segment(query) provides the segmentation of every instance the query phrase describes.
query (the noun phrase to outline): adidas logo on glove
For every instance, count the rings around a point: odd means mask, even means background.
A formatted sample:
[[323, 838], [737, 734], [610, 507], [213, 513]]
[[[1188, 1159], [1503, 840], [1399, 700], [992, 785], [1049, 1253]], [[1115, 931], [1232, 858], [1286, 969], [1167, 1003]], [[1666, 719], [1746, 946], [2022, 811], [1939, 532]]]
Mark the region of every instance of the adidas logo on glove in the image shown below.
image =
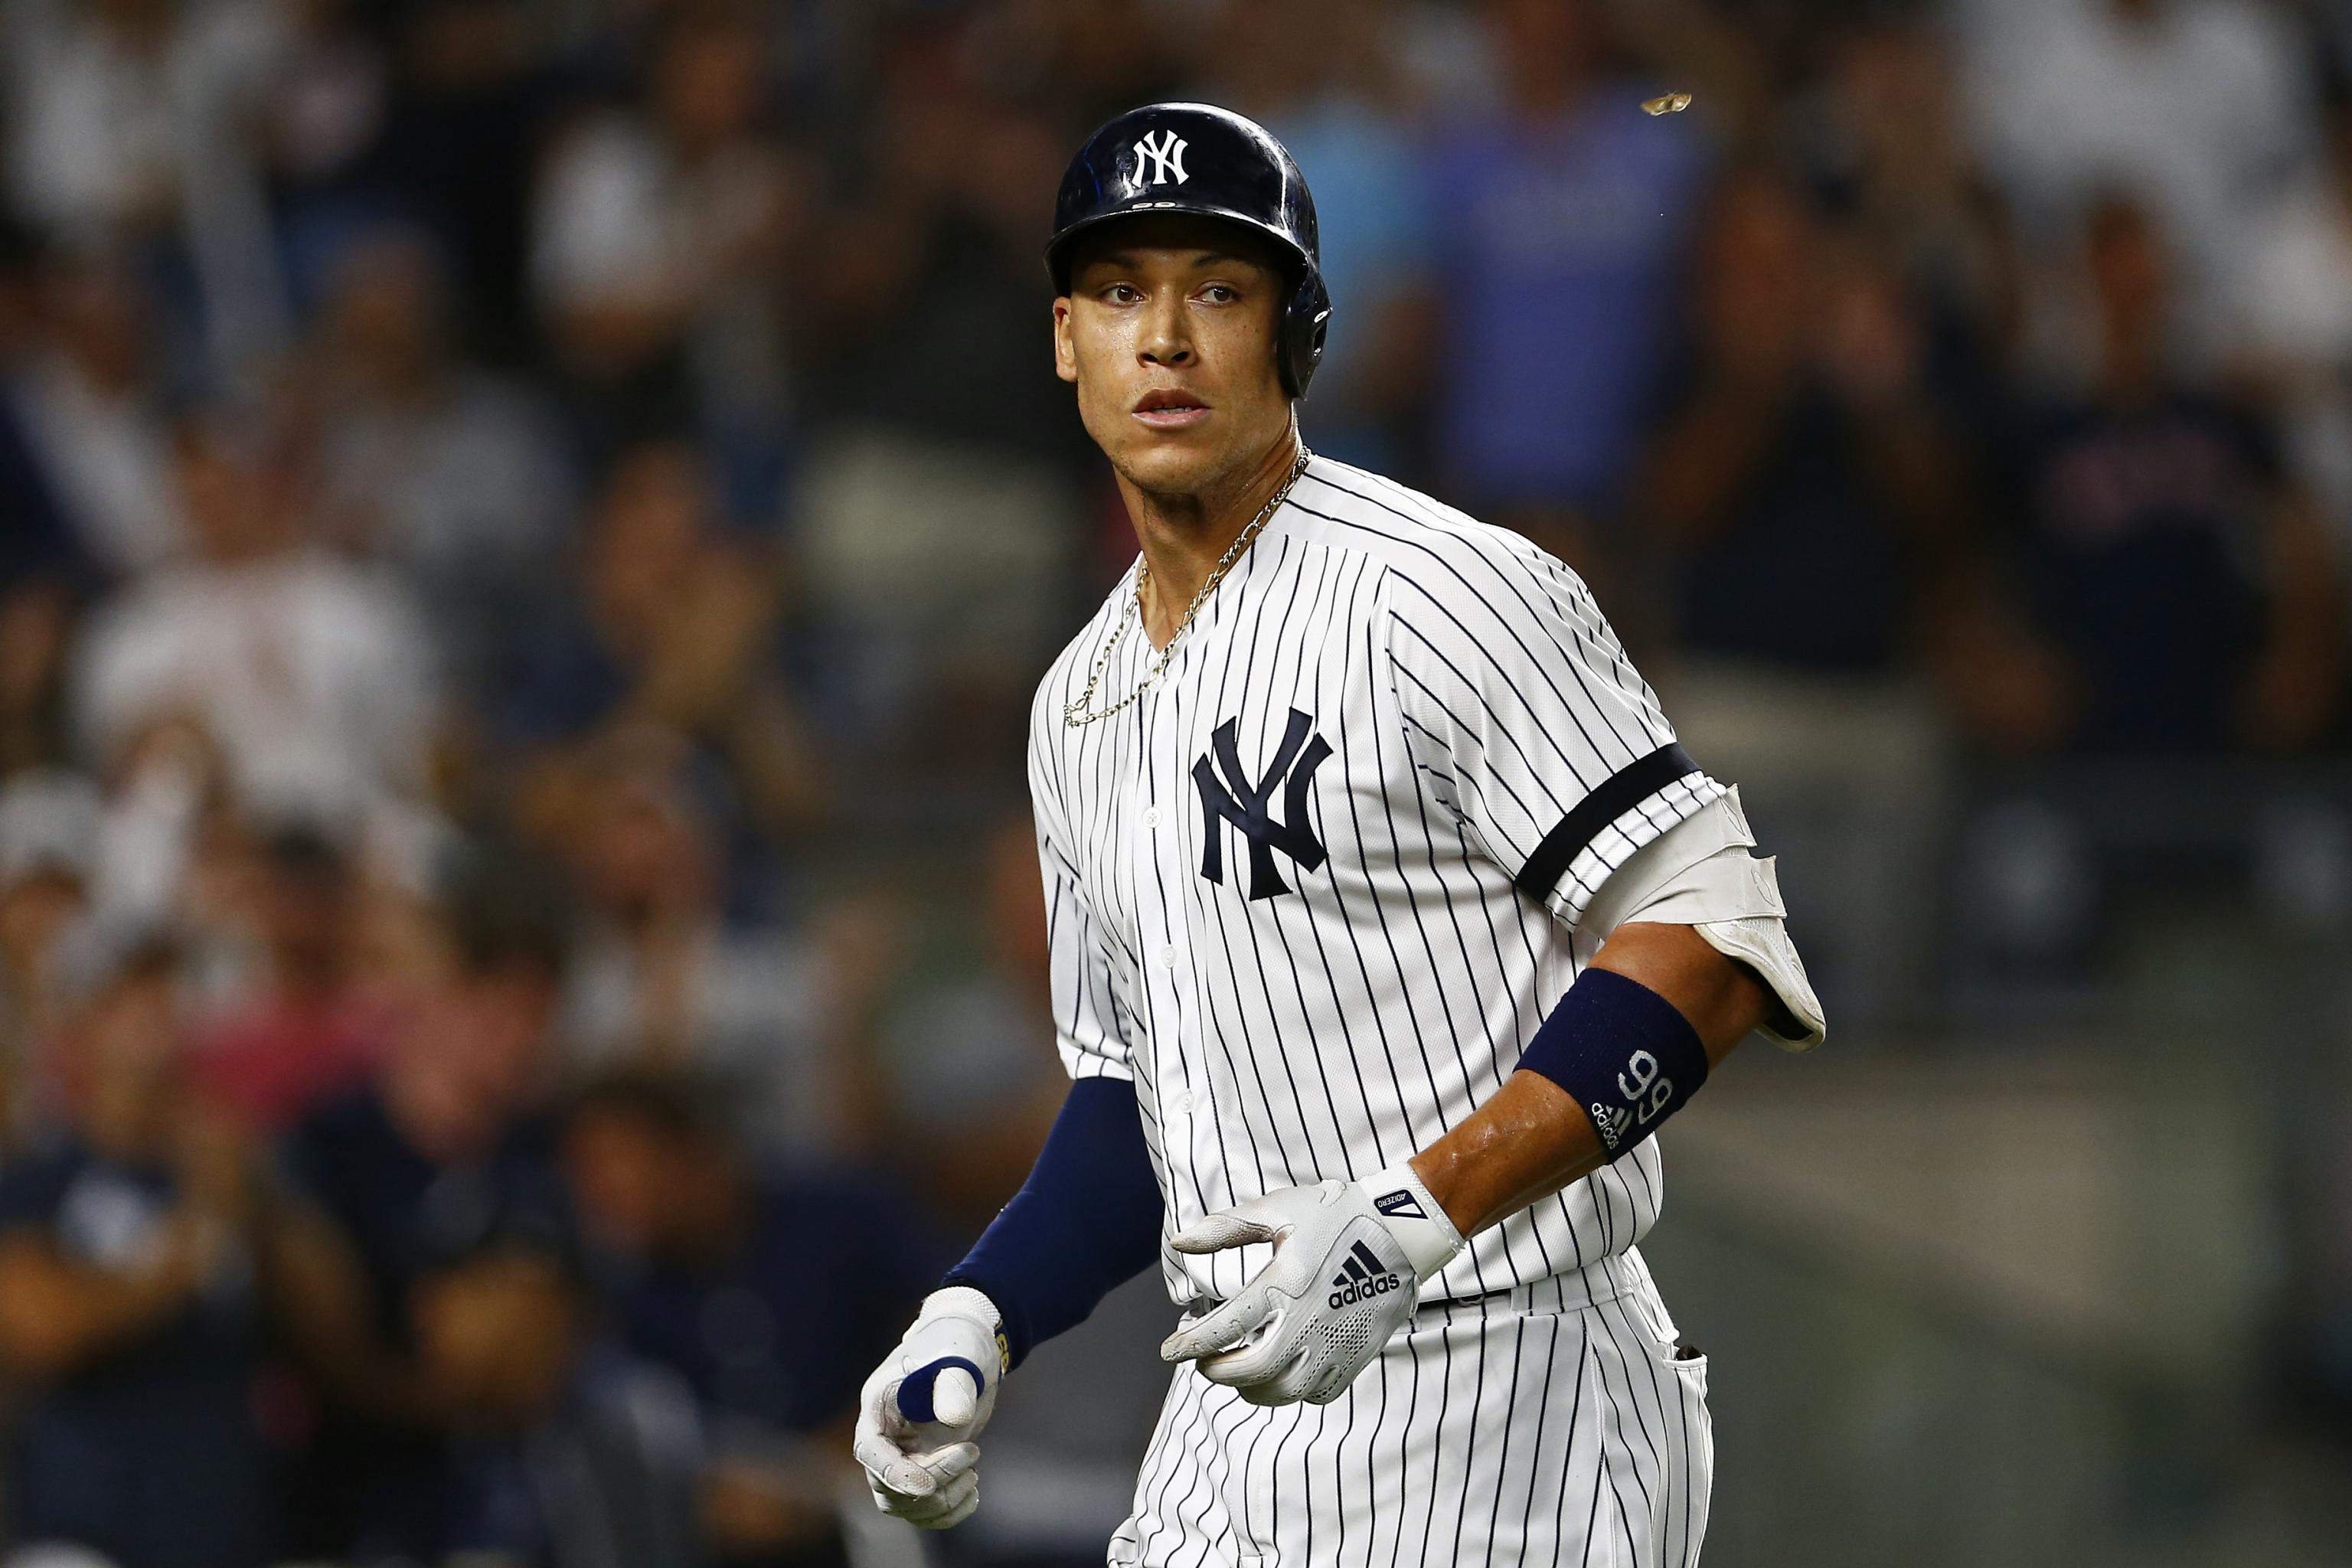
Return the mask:
[[1388, 1271], [1360, 1240], [1352, 1245], [1341, 1273], [1332, 1279], [1334, 1289], [1328, 1301], [1329, 1308], [1337, 1309], [1400, 1289], [1402, 1282], [1397, 1273]]

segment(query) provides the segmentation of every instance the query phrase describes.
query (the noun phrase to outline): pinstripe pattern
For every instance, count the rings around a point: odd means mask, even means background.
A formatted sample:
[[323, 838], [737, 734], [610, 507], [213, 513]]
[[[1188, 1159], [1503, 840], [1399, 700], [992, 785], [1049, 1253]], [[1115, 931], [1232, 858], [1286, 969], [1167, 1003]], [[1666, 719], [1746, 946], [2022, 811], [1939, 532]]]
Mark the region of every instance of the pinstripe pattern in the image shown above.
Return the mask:
[[1337, 1403], [1257, 1407], [1185, 1366], [1175, 1373], [1129, 1517], [1110, 1542], [1108, 1563], [1165, 1568], [1235, 1564], [1277, 1568], [1401, 1568], [1407, 1564], [1585, 1564], [1612, 1568], [1694, 1568], [1704, 1536], [1712, 1464], [1704, 1360], [1675, 1360], [1671, 1324], [1639, 1264], [1620, 1258], [1606, 1268], [1616, 1296], [1562, 1310], [1541, 1284], [1489, 1301], [1425, 1307]]
[[[1424, 1147], [1494, 1092], [1598, 942], [1575, 925], [1607, 875], [1644, 843], [1724, 792], [1702, 773], [1675, 779], [1583, 837], [1555, 835], [1587, 795], [1675, 739], [1656, 700], [1575, 574], [1529, 543], [1363, 471], [1318, 457], [1196, 617], [1158, 685], [1129, 710], [1076, 730], [1061, 721], [1134, 588], [1132, 571], [1047, 673], [1033, 712], [1030, 767], [1049, 907], [1059, 1048], [1072, 1075], [1132, 1078], [1171, 1229], [1280, 1186], [1367, 1175]], [[1230, 1561], [1301, 1520], [1317, 1539], [1283, 1546], [1284, 1562], [1454, 1561], [1454, 1541], [1591, 1538], [1601, 1526], [1557, 1497], [1546, 1506], [1495, 1488], [1517, 1474], [1605, 1475], [1627, 1495], [1606, 1497], [1607, 1524], [1637, 1542], [1672, 1487], [1657, 1478], [1689, 1459], [1696, 1417], [1640, 1373], [1618, 1300], [1633, 1246], [1660, 1211], [1660, 1157], [1654, 1142], [1486, 1232], [1423, 1290], [1424, 1312], [1475, 1302], [1476, 1321], [1406, 1335], [1349, 1396], [1316, 1414], [1263, 1413], [1178, 1378], [1140, 1493], [1132, 1561]], [[1230, 754], [1202, 776], [1260, 791], [1286, 843], [1318, 845], [1328, 858], [1275, 857], [1283, 894], [1255, 898], [1244, 810], [1210, 809], [1194, 770], [1232, 723]], [[1400, 1539], [1398, 1521], [1331, 1510], [1428, 1442], [1439, 1482], [1415, 1539]], [[1272, 1256], [1257, 1246], [1195, 1258], [1162, 1249], [1164, 1281], [1179, 1304], [1230, 1296]], [[1574, 1441], [1641, 1458], [1586, 1470], [1530, 1413], [1574, 1385], [1592, 1415]], [[1140, 679], [1149, 645], [1131, 635], [1112, 658], [1101, 689], [1116, 697]], [[1563, 870], [1539, 900], [1513, 885], [1539, 847]], [[1307, 778], [1264, 778], [1288, 737], [1297, 756], [1331, 752]], [[1497, 1292], [1549, 1291], [1550, 1313], [1496, 1319]], [[1208, 833], [1220, 834], [1216, 880], [1203, 874]]]

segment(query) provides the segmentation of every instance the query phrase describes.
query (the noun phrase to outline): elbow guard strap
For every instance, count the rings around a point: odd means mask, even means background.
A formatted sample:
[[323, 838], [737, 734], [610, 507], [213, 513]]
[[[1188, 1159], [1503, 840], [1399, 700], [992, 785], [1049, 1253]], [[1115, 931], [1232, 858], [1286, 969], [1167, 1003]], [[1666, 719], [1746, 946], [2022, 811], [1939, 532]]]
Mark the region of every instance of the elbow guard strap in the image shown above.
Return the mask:
[[1610, 971], [1589, 968], [1573, 984], [1524, 1050], [1517, 1066], [1547, 1077], [1570, 1094], [1591, 1117], [1612, 1163], [1634, 1148], [1693, 1096], [1707, 1077], [1709, 1061], [1696, 1029], [1672, 1003], [1639, 983]]

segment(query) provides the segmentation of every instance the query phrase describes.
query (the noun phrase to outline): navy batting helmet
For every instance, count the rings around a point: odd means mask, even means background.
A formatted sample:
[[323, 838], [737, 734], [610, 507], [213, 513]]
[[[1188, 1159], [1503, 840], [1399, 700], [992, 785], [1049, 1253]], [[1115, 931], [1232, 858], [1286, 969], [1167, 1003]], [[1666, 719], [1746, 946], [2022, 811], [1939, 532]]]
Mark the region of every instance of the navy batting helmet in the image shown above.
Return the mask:
[[1321, 355], [1329, 312], [1328, 296], [1320, 273], [1317, 218], [1312, 196], [1296, 163], [1276, 138], [1252, 121], [1222, 108], [1196, 103], [1159, 103], [1126, 112], [1096, 130], [1077, 153], [1061, 182], [1046, 258], [1057, 292], [1068, 291], [1070, 243], [1082, 232], [1115, 217], [1158, 213], [1194, 214], [1239, 224], [1272, 240], [1296, 272], [1278, 330], [1277, 362], [1284, 387], [1292, 397], [1303, 397]]

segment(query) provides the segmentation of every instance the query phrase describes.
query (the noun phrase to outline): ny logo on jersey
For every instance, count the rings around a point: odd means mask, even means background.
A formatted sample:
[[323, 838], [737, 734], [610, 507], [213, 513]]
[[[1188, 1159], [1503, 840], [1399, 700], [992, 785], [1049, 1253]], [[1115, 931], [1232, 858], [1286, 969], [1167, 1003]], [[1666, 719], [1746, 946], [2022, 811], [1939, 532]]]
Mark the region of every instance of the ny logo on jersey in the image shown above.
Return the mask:
[[[1238, 757], [1235, 719], [1223, 722], [1213, 734], [1213, 766], [1209, 754], [1197, 759], [1192, 773], [1203, 808], [1204, 846], [1201, 874], [1213, 883], [1223, 884], [1223, 836], [1217, 826], [1220, 817], [1249, 839], [1250, 901], [1269, 899], [1292, 890], [1276, 868], [1272, 853], [1277, 848], [1305, 872], [1317, 870], [1328, 857], [1308, 819], [1307, 801], [1314, 773], [1333, 752], [1319, 733], [1308, 739], [1313, 721], [1308, 715], [1292, 708], [1283, 741], [1265, 774], [1253, 784]], [[1277, 783], [1284, 786], [1283, 820], [1277, 823], [1268, 815], [1267, 805]]]
[[[1178, 136], [1174, 129], [1165, 129], [1159, 132], [1157, 142], [1150, 132], [1133, 146], [1137, 156], [1138, 184], [1160, 185], [1172, 181], [1180, 185], [1189, 179], [1181, 160], [1189, 143]], [[1151, 167], [1149, 180], [1142, 177], [1147, 160]]]

